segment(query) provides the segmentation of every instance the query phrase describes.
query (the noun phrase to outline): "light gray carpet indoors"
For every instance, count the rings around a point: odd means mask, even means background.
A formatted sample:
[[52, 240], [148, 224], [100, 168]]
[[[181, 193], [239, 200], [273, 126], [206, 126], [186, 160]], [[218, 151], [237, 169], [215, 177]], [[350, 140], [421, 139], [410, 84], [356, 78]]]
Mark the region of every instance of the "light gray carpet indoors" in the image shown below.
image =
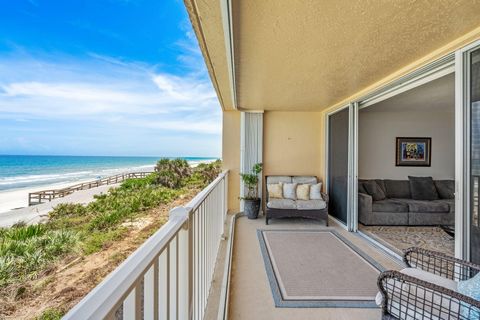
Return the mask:
[[378, 289], [376, 283], [378, 275], [384, 268], [354, 245], [334, 230], [324, 229], [326, 230], [258, 230], [257, 232], [276, 307], [353, 307], [357, 308], [364, 307], [370, 308], [375, 307], [374, 299]]
[[454, 257], [454, 250], [455, 242], [454, 238], [438, 227], [426, 226], [366, 226], [360, 225], [359, 228], [363, 232], [380, 243], [401, 256], [404, 250], [411, 247], [419, 247], [430, 250], [441, 252]]

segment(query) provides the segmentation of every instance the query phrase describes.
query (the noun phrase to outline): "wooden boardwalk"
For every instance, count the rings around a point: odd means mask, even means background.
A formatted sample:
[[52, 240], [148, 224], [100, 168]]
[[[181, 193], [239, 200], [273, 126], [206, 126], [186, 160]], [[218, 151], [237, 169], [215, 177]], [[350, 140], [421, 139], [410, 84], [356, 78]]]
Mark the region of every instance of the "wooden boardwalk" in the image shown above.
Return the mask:
[[85, 190], [105, 185], [115, 184], [120, 183], [128, 179], [144, 178], [153, 172], [133, 172], [129, 173], [125, 173], [107, 177], [100, 179], [88, 182], [77, 184], [66, 188], [50, 190], [45, 190], [29, 193], [28, 200], [28, 206], [36, 205], [42, 203], [51, 201], [57, 198], [61, 198], [80, 190]]

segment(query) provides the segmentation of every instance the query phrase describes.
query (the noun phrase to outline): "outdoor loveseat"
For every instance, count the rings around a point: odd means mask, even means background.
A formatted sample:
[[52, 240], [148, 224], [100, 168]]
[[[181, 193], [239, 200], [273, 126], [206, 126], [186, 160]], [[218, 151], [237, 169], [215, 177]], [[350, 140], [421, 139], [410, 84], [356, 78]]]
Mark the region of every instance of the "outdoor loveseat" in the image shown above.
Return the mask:
[[[275, 218], [306, 218], [318, 220], [324, 220], [328, 227], [328, 195], [320, 191], [321, 185], [315, 176], [266, 176], [266, 208], [265, 212], [266, 224], [268, 225], [270, 219]], [[297, 198], [296, 193], [292, 194], [287, 194], [286, 186], [295, 187], [295, 186], [305, 185], [316, 186], [310, 188], [312, 192], [309, 197], [302, 199]], [[282, 184], [285, 188], [282, 197], [274, 197], [270, 195], [268, 189], [270, 184]], [[313, 190], [318, 187], [318, 194], [313, 196]]]

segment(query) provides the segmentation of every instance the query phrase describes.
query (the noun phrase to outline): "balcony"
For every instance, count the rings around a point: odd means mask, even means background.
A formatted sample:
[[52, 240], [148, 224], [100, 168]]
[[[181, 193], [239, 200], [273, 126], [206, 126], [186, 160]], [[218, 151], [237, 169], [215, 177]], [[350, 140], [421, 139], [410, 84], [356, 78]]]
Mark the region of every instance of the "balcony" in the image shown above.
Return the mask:
[[[277, 220], [267, 227], [263, 219], [249, 220], [240, 214], [227, 215], [228, 172], [224, 172], [189, 203], [184, 207], [175, 208], [171, 211], [169, 221], [69, 312], [64, 319], [320, 319], [372, 319], [380, 317], [380, 308], [279, 308], [275, 306], [257, 235], [257, 230], [299, 230], [325, 230], [324, 223], [304, 220]], [[371, 244], [358, 234], [348, 232], [333, 221], [329, 227], [388, 269], [400, 269], [399, 262]]]

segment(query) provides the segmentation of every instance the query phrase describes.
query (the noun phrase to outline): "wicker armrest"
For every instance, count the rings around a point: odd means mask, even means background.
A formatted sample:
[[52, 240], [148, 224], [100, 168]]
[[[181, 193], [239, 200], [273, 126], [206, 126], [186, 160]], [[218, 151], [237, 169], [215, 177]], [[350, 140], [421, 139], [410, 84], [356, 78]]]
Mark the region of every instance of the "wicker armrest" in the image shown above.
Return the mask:
[[387, 271], [380, 274], [377, 284], [383, 297], [382, 306], [381, 304], [383, 319], [415, 319], [456, 319], [463, 320], [472, 319], [480, 313], [480, 302], [469, 297], [447, 288], [412, 277], [397, 271]]
[[328, 206], [329, 198], [328, 194], [327, 194], [323, 192], [321, 192], [321, 195], [323, 199], [327, 204], [327, 208]]
[[472, 277], [480, 271], [480, 265], [455, 258], [442, 253], [416, 247], [412, 247], [404, 251], [403, 259], [408, 267], [416, 268], [450, 279], [458, 281], [468, 279]]

